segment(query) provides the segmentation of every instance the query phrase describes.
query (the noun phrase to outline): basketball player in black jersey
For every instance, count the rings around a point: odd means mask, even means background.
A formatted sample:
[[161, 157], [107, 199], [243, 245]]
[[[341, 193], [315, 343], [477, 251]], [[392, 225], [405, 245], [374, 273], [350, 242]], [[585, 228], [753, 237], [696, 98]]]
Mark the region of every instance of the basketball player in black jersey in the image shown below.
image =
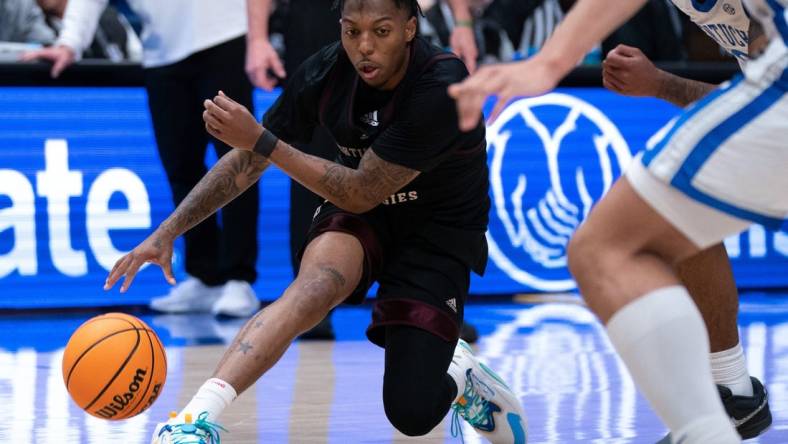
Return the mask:
[[[295, 337], [320, 321], [331, 308], [343, 302], [360, 303], [375, 280], [380, 284], [367, 338], [386, 350], [383, 395], [385, 411], [393, 426], [408, 436], [424, 435], [440, 423], [451, 408], [494, 443], [525, 443], [525, 419], [518, 399], [496, 374], [478, 362], [467, 345], [458, 339], [471, 272], [483, 273], [487, 257], [485, 234], [489, 205], [484, 126], [481, 119], [471, 132], [459, 131], [455, 105], [446, 88], [468, 75], [464, 64], [454, 56], [430, 45], [416, 36], [418, 5], [415, 0], [340, 0], [342, 40], [313, 55], [291, 77], [285, 91], [266, 114], [262, 125], [242, 106], [222, 93], [206, 103], [203, 116], [209, 132], [237, 149], [221, 159], [166, 221], [145, 241], [117, 263], [107, 280], [107, 289], [125, 275], [121, 291], [126, 291], [142, 263], [157, 262], [171, 281], [170, 263], [173, 239], [252, 185], [271, 162], [326, 200], [314, 216], [297, 277], [280, 298], [253, 317], [236, 337], [213, 374], [180, 414], [155, 429], [154, 442], [169, 443], [196, 437], [210, 443], [218, 415], [240, 393], [250, 386], [279, 359]], [[318, 124], [328, 129], [338, 146], [335, 162], [302, 153], [289, 144], [304, 142]], [[198, 420], [186, 426], [187, 416]]]

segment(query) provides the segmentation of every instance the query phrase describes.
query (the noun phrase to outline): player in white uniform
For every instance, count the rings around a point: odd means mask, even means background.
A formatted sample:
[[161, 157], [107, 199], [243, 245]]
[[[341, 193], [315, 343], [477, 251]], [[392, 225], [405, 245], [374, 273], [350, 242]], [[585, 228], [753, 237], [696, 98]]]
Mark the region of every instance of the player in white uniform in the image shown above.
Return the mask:
[[[788, 181], [788, 153], [783, 139], [788, 128], [788, 48], [787, 0], [747, 0], [750, 14], [760, 21], [770, 42], [762, 55], [746, 64], [745, 75], [726, 83], [690, 107], [654, 137], [646, 150], [594, 209], [569, 244], [569, 265], [589, 306], [607, 326], [609, 336], [643, 394], [670, 429], [674, 442], [727, 444], [741, 442], [721, 403], [710, 372], [708, 336], [700, 313], [673, 270], [674, 264], [757, 222], [770, 227], [781, 227], [788, 214]], [[523, 62], [487, 67], [449, 90], [457, 100], [462, 129], [478, 122], [481, 106], [489, 94], [499, 95], [493, 118], [514, 95], [535, 95], [549, 91], [595, 44], [639, 9], [646, 0], [619, 1], [613, 9], [608, 0], [580, 0], [539, 54]]]
[[[747, 440], [764, 432], [772, 424], [767, 393], [760, 381], [749, 376], [745, 355], [739, 340], [737, 320], [739, 299], [728, 256], [724, 246], [721, 242], [676, 265], [676, 272], [700, 310], [709, 333], [712, 372], [724, 406], [734, 422], [740, 435]], [[603, 63], [603, 83], [608, 89], [630, 96], [646, 96], [657, 97], [682, 107], [698, 100], [713, 90], [717, 85], [683, 78], [658, 69], [638, 48], [621, 45], [609, 52]], [[750, 56], [761, 52], [767, 41], [757, 21], [750, 20], [741, 1], [737, 0], [673, 0], [674, 4], [726, 51], [736, 57], [743, 68]], [[662, 442], [669, 443], [670, 437]]]

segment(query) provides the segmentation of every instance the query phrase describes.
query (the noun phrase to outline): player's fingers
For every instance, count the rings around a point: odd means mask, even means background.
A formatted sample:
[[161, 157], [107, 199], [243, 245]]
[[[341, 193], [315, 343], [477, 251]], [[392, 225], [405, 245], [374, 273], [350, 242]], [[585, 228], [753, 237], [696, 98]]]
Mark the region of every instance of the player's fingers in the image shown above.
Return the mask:
[[465, 86], [466, 90], [465, 94], [469, 98], [462, 104], [466, 109], [463, 121], [461, 121], [461, 127], [466, 131], [473, 129], [478, 122], [481, 110], [487, 98], [490, 94], [497, 94], [505, 87], [505, 76], [498, 68], [488, 68], [486, 67], [481, 69], [474, 75], [469, 78], [468, 82]]
[[625, 57], [633, 57], [637, 55], [642, 52], [638, 48], [630, 46], [623, 44], [619, 44], [614, 50], [619, 54]]
[[126, 271], [124, 280], [120, 290], [121, 293], [125, 293], [133, 282], [136, 276], [139, 269], [144, 263], [144, 261], [134, 260], [129, 265]]
[[128, 254], [127, 254], [117, 260], [114, 265], [110, 272], [110, 276], [112, 276], [116, 271], [124, 262], [128, 260], [129, 256]]
[[219, 129], [224, 128], [224, 123], [209, 111], [207, 110], [203, 112], [203, 119], [206, 124], [214, 128]]
[[495, 92], [495, 88], [491, 83], [497, 75], [497, 70], [491, 67], [486, 67], [477, 71], [477, 73], [467, 78], [463, 84], [465, 88], [474, 93], [490, 94]]
[[621, 92], [623, 91], [621, 87], [616, 83], [608, 78], [603, 78], [603, 86], [609, 90], [616, 92]]
[[627, 83], [614, 73], [604, 72], [603, 75], [603, 86], [616, 92], [625, 93]]
[[459, 126], [462, 131], [469, 131], [476, 127], [481, 117], [481, 109], [486, 95], [484, 94], [473, 93], [473, 94], [466, 93], [457, 100], [457, 104], [459, 117]]
[[214, 113], [206, 109], [203, 113], [203, 120], [206, 122], [210, 122], [213, 127], [219, 128], [223, 128], [225, 125], [225, 120], [221, 118]]
[[613, 71], [603, 71], [603, 77], [609, 80], [618, 85], [623, 86], [627, 84], [627, 78], [626, 73], [624, 73]]
[[213, 102], [219, 107], [224, 110], [229, 112], [235, 107], [236, 103], [221, 91], [220, 90], [218, 95], [214, 97]]
[[512, 98], [509, 93], [504, 93], [498, 97], [495, 105], [487, 120], [488, 125], [493, 123], [497, 118]]
[[225, 110], [220, 107], [210, 100], [206, 99], [203, 104], [206, 111], [207, 111], [219, 120], [223, 122], [231, 119], [231, 115]]
[[602, 74], [603, 78], [607, 77], [612, 76], [620, 77], [625, 71], [619, 68], [616, 68], [605, 65], [603, 65]]
[[620, 64], [612, 63], [607, 63], [603, 62], [602, 66], [604, 71], [613, 72], [617, 72], [619, 73], [629, 71], [629, 66], [625, 63], [618, 63]]
[[457, 99], [461, 93], [462, 89], [462, 87], [461, 83], [457, 83], [450, 85], [448, 88], [448, 92], [449, 96], [455, 99]]
[[213, 126], [206, 122], [205, 127], [207, 132], [211, 135], [217, 138], [221, 139], [222, 133], [218, 128], [213, 127]]
[[117, 261], [116, 262], [113, 268], [105, 281], [104, 290], [108, 290], [112, 288], [119, 279], [125, 272], [127, 266], [131, 259], [130, 255], [126, 255]]
[[176, 280], [174, 277], [172, 269], [172, 263], [171, 258], [167, 257], [159, 263], [160, 267], [161, 267], [166, 280], [171, 285], [176, 285]]
[[612, 51], [608, 55], [603, 62], [603, 65], [608, 66], [612, 68], [622, 68], [626, 66], [627, 61], [625, 57]]
[[619, 78], [613, 75], [609, 74], [603, 77], [603, 86], [616, 92], [624, 93], [626, 91], [627, 83]]
[[224, 98], [232, 103], [237, 105], [238, 103], [233, 99], [229, 96], [225, 94], [222, 90], [219, 90], [218, 94], [219, 96]]
[[479, 69], [475, 74], [468, 77], [461, 82], [450, 86], [449, 93], [452, 97], [458, 100], [467, 95], [478, 94], [481, 86], [482, 86], [489, 72], [486, 68]]

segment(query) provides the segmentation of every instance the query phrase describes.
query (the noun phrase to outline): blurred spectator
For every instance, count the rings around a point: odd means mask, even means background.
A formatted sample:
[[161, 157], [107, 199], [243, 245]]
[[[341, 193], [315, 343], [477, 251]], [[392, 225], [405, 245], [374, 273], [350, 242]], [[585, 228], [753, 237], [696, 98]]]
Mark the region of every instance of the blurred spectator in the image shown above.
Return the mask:
[[[100, 17], [93, 40], [83, 53], [83, 58], [88, 58], [108, 59], [114, 61], [121, 61], [126, 60], [138, 62], [142, 60], [142, 44], [126, 18], [110, 5], [105, 8]], [[59, 35], [63, 25], [63, 20], [68, 0], [36, 0], [46, 17], [46, 23]]]
[[677, 61], [686, 60], [686, 51], [682, 43], [682, 31], [683, 27], [681, 16], [670, 0], [649, 0], [647, 4], [633, 17], [603, 41], [602, 50], [604, 54], [621, 44], [639, 48], [647, 58], [653, 61]]
[[[209, 137], [202, 121], [203, 101], [213, 97], [222, 90], [246, 107], [252, 109], [252, 86], [245, 72], [247, 17], [245, 0], [131, 0], [130, 6], [142, 21], [143, 61], [145, 83], [157, 146], [171, 189], [175, 205], [179, 204], [206, 173], [205, 156], [208, 142], [212, 142], [219, 157], [233, 149], [222, 142]], [[185, 269], [190, 277], [172, 288], [169, 294], [151, 301], [151, 308], [166, 312], [209, 311], [217, 315], [248, 316], [257, 311], [260, 304], [250, 284], [256, 280], [257, 226], [259, 207], [258, 187], [256, 183], [221, 210], [222, 223], [220, 228], [216, 215], [210, 216], [185, 234]], [[70, 0], [66, 6], [60, 34], [54, 46], [27, 54], [24, 59], [45, 59], [53, 62], [51, 76], [56, 77], [89, 48], [108, 0]]]
[[425, 17], [419, 17], [419, 34], [436, 45], [450, 50], [461, 58], [471, 73], [475, 71], [479, 58], [479, 54], [474, 24], [475, 16], [472, 12], [472, 3], [484, 3], [477, 0], [420, 0], [419, 5]]
[[495, 54], [502, 61], [525, 58], [536, 53], [546, 41], [563, 18], [563, 10], [558, 0], [493, 0], [484, 12], [483, 18], [487, 24], [497, 24], [503, 32], [504, 37], [499, 48], [490, 48], [491, 54]]
[[52, 43], [55, 38], [55, 33], [47, 26], [44, 15], [39, 7], [34, 0], [0, 0], [0, 42], [35, 43], [47, 45]]
[[[558, 0], [470, 0], [467, 7], [472, 14], [473, 24], [471, 29], [470, 22], [463, 23], [474, 37], [478, 46], [479, 60], [483, 63], [506, 61], [526, 57], [536, 52], [544, 43], [563, 17], [563, 11]], [[463, 26], [456, 26], [457, 18], [445, 1], [436, 1], [429, 4], [421, 24], [422, 33], [436, 44], [449, 47], [452, 35]]]

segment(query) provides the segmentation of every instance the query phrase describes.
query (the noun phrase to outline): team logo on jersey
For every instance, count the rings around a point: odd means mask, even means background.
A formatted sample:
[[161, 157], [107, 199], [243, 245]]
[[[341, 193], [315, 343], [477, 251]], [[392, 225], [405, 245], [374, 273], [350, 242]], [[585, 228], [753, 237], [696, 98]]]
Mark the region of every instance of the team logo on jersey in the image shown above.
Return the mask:
[[724, 5], [723, 3], [723, 9], [726, 13], [730, 15], [734, 15], [736, 11], [734, 7], [730, 4], [729, 3], [725, 3]]
[[376, 110], [369, 113], [367, 113], [361, 116], [361, 121], [366, 124], [370, 126], [375, 127], [379, 126], [378, 115], [378, 111]]
[[[487, 130], [492, 208], [487, 235], [491, 260], [512, 279], [531, 288], [544, 291], [566, 291], [576, 288], [566, 267], [566, 247], [571, 235], [588, 214], [592, 205], [608, 190], [632, 157], [628, 145], [615, 125], [601, 112], [591, 104], [569, 95], [554, 93], [539, 97], [514, 101]], [[528, 156], [512, 154], [520, 150], [530, 150]]]

